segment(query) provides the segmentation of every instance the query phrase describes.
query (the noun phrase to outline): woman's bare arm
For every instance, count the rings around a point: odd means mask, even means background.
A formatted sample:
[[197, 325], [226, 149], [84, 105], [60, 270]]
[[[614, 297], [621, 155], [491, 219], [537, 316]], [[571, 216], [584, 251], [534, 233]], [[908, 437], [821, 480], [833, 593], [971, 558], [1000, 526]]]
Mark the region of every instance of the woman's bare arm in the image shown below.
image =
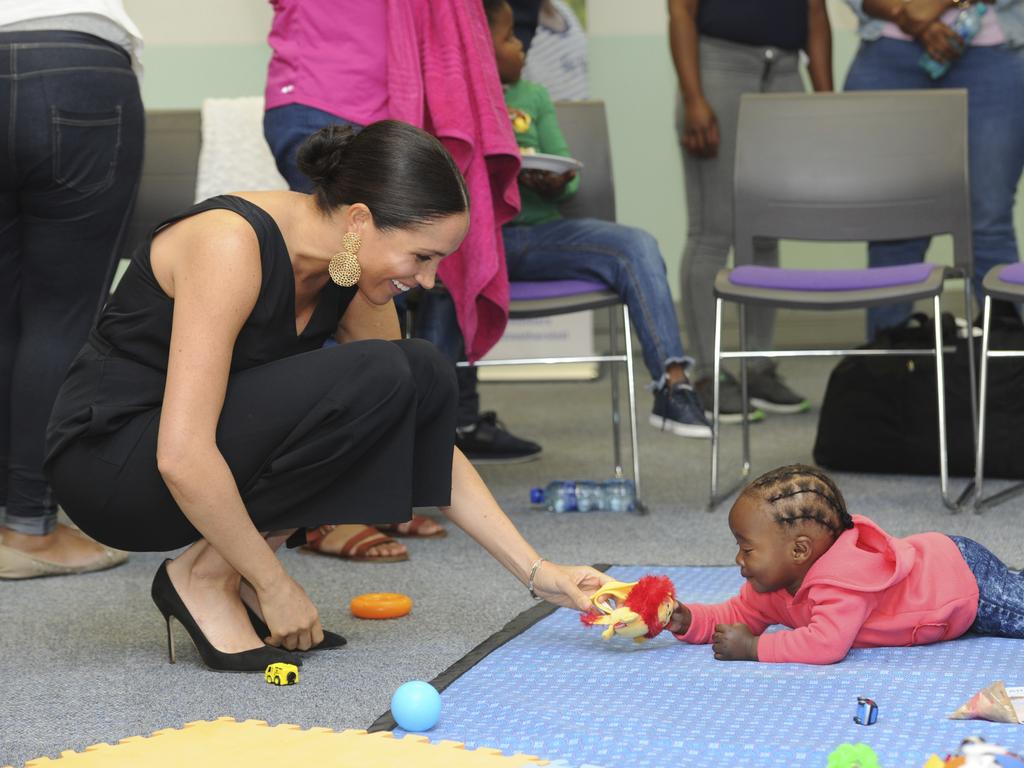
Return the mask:
[[893, 22], [905, 33], [915, 38], [919, 37], [925, 29], [940, 17], [942, 13], [954, 5], [954, 0], [886, 0], [863, 0], [863, 12], [873, 17]]
[[826, 8], [825, 0], [808, 0], [808, 38], [806, 50], [809, 61], [808, 69], [813, 89], [818, 92], [828, 92], [833, 90], [832, 54], [832, 40], [831, 29]]
[[699, 0], [668, 0], [669, 20], [669, 36], [670, 48], [681, 92], [687, 100], [704, 99], [700, 78], [698, 47], [698, 36], [696, 21]]
[[669, 0], [669, 33], [670, 47], [684, 104], [684, 130], [681, 142], [686, 152], [697, 157], [713, 157], [717, 155], [720, 139], [717, 117], [705, 97], [701, 83], [699, 63], [699, 38], [696, 21], [699, 0]]
[[255, 305], [261, 285], [261, 263], [255, 232], [234, 214], [217, 211], [199, 215], [160, 235], [168, 241], [155, 243], [174, 304], [166, 384], [158, 434], [157, 465], [163, 479], [182, 512], [216, 551], [257, 590], [268, 623], [286, 647], [305, 647], [321, 638], [316, 609], [286, 572], [249, 517], [232, 474], [216, 443], [216, 430], [226, 393], [233, 348], [239, 332]]
[[170, 276], [174, 307], [165, 392], [159, 427], [157, 462], [159, 471], [186, 517], [220, 554], [254, 586], [263, 585], [280, 573], [280, 565], [250, 520], [229, 469], [216, 444], [216, 429], [225, 396], [234, 343], [258, 296], [261, 280], [261, 268], [255, 232], [236, 216], [225, 214], [182, 222], [184, 231], [164, 233], [175, 236]]
[[341, 318], [334, 338], [340, 343], [371, 339], [393, 340], [401, 338], [400, 326], [395, 305], [390, 302], [384, 305], [376, 305], [368, 301], [358, 290]]
[[[539, 560], [537, 552], [523, 537], [497, 503], [473, 466], [456, 447], [453, 462], [451, 506], [441, 508], [447, 517], [466, 532], [518, 579], [524, 584], [528, 583], [532, 566]], [[556, 604], [585, 611], [590, 607], [588, 596], [611, 578], [587, 566], [565, 566], [545, 561], [538, 566], [534, 576], [534, 588], [538, 595]]]

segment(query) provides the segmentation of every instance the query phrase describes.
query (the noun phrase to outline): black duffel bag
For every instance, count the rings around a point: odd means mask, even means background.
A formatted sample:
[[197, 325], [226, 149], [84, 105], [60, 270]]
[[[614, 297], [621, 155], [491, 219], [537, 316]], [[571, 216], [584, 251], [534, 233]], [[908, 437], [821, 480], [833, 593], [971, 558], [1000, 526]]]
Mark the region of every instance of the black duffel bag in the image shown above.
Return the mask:
[[[836, 470], [875, 473], [938, 475], [939, 469], [935, 359], [930, 356], [850, 357], [844, 358], [831, 373], [822, 406], [813, 456], [820, 466]], [[990, 359], [985, 446], [985, 478], [1024, 479], [1024, 358]], [[944, 355], [949, 475], [967, 477], [975, 474], [967, 340], [959, 337], [952, 315], [942, 315], [943, 343], [956, 347], [954, 353]], [[867, 348], [928, 348], [934, 345], [934, 323], [920, 312], [901, 325], [881, 331]], [[990, 348], [1024, 350], [1024, 326], [1014, 312], [992, 316], [990, 331]], [[980, 387], [980, 338], [973, 339]]]

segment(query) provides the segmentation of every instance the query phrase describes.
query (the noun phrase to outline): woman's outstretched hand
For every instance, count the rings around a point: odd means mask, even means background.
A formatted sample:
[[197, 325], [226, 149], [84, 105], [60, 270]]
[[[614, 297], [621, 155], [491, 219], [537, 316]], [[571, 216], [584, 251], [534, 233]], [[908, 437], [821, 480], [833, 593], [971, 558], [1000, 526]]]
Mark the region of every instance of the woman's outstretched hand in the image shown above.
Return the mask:
[[269, 644], [291, 650], [307, 650], [311, 647], [319, 644], [323, 639], [323, 633], [317, 609], [299, 584], [286, 574], [267, 589], [256, 592], [264, 618], [271, 632], [270, 638], [262, 638]]
[[613, 581], [611, 577], [589, 566], [575, 565], [564, 565], [543, 561], [537, 569], [534, 579], [534, 591], [540, 597], [551, 603], [585, 612], [590, 610], [592, 606], [589, 597], [606, 582]]

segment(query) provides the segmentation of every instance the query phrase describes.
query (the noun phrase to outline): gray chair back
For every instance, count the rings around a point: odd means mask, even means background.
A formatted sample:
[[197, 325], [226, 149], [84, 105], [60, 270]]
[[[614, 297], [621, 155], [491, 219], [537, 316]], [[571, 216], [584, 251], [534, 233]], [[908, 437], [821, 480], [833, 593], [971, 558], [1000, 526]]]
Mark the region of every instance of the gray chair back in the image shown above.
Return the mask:
[[139, 192], [124, 242], [123, 258], [127, 258], [155, 226], [165, 219], [187, 209], [194, 202], [201, 137], [200, 114], [198, 110], [154, 110], [146, 113], [145, 154]]
[[556, 102], [556, 114], [571, 154], [583, 163], [578, 193], [560, 206], [561, 213], [568, 218], [596, 218], [614, 222], [616, 218], [615, 200], [609, 136], [604, 102], [598, 101]]
[[753, 263], [753, 236], [821, 241], [890, 240], [949, 233], [953, 236], [955, 266], [969, 275], [972, 262], [969, 189], [967, 175], [967, 93], [962, 88], [927, 91], [884, 91], [829, 94], [748, 94], [741, 97], [735, 169], [735, 264]]

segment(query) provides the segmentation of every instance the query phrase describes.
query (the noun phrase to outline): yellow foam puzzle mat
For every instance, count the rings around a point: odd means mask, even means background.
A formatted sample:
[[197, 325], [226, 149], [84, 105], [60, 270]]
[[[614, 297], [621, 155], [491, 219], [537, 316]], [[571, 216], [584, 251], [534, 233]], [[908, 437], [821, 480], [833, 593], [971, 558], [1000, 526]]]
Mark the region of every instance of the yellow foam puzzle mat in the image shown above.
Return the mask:
[[185, 766], [192, 768], [249, 768], [262, 765], [314, 765], [318, 768], [357, 766], [364, 768], [520, 768], [549, 765], [548, 761], [522, 754], [507, 756], [497, 749], [483, 747], [468, 751], [462, 743], [453, 741], [430, 742], [427, 736], [411, 735], [396, 739], [389, 730], [370, 734], [362, 730], [337, 731], [321, 727], [305, 729], [293, 724], [270, 726], [265, 721], [249, 720], [239, 722], [228, 716], [214, 720], [189, 722], [180, 729], [170, 728], [159, 730], [146, 737], [136, 736], [123, 739], [114, 745], [103, 743], [91, 745], [81, 752], [65, 751], [56, 760], [46, 757], [28, 761], [24, 768], [109, 768], [128, 767], [165, 768]]

